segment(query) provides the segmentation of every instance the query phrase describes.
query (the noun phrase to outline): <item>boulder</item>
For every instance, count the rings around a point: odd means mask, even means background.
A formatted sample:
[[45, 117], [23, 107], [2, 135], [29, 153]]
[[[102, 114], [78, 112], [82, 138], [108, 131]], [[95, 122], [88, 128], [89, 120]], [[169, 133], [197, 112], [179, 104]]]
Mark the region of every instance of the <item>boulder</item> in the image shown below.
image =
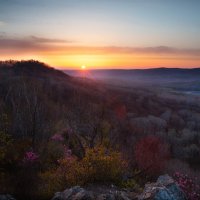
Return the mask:
[[115, 198], [113, 194], [101, 194], [97, 196], [97, 200], [115, 200]]
[[[52, 199], [53, 200], [186, 200], [186, 198], [183, 192], [171, 177], [167, 175], [163, 175], [158, 178], [157, 181], [158, 182], [146, 184], [143, 193], [139, 195], [132, 190], [123, 190], [116, 187], [101, 186], [95, 187], [95, 186], [88, 188], [85, 189], [78, 186], [73, 187], [65, 190], [62, 192], [57, 192]], [[0, 199], [0, 200], [4, 200], [5, 199]]]
[[94, 198], [92, 193], [87, 191], [82, 188], [78, 186], [74, 186], [76, 187], [73, 187], [69, 189], [64, 190], [63, 192], [59, 192], [55, 193], [54, 198], [53, 196], [52, 200], [93, 200]]
[[93, 190], [89, 189], [84, 189], [78, 186], [74, 187], [73, 187], [62, 192], [57, 192], [52, 199], [53, 200], [132, 200], [137, 199], [135, 195], [136, 195], [135, 193], [131, 192], [127, 192], [115, 189], [109, 190], [109, 188], [105, 189], [103, 186], [100, 190], [100, 188], [93, 188]]
[[15, 200], [15, 198], [8, 194], [4, 194], [6, 195], [2, 194], [2, 196], [0, 193], [0, 200]]
[[156, 183], [154, 183], [146, 184], [143, 192], [139, 197], [138, 199], [141, 200], [186, 200], [185, 194], [183, 192], [180, 188], [170, 176], [166, 175], [163, 175], [158, 178]]

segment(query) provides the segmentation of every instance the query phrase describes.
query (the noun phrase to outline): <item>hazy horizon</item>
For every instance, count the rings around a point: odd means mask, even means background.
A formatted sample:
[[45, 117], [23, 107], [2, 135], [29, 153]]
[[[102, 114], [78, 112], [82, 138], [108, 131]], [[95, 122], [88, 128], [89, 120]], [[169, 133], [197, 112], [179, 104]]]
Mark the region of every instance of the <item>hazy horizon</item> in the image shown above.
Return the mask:
[[[194, 67], [130, 67], [132, 66], [128, 67], [114, 68], [115, 67], [111, 68], [99, 67], [98, 66], [94, 68], [91, 67], [85, 70], [90, 70], [88, 71], [95, 70], [141, 70], [156, 69], [200, 69], [200, 66]], [[80, 68], [67, 67], [63, 66], [64, 67], [50, 66], [55, 68], [56, 68], [56, 69], [64, 71], [64, 70], [75, 71], [80, 71], [81, 69], [81, 65]]]
[[61, 0], [57, 1], [49, 0], [32, 0], [28, 1], [22, 0], [0, 0], [1, 4], [0, 11], [0, 60], [13, 59], [36, 59], [58, 68], [63, 68], [65, 66], [71, 66], [71, 68], [78, 69], [83, 65], [90, 69], [95, 68], [145, 68], [170, 67], [185, 67], [192, 68], [200, 66], [200, 12], [199, 14], [200, 1], [196, 0], [170, 0], [166, 1], [158, 0], [130, 0], [122, 1], [118, 0], [100, 1], [84, 0]]
[[123, 199], [130, 200], [159, 199], [200, 200], [200, 61], [200, 0], [0, 0], [0, 200], [84, 200], [109, 199], [116, 200]]

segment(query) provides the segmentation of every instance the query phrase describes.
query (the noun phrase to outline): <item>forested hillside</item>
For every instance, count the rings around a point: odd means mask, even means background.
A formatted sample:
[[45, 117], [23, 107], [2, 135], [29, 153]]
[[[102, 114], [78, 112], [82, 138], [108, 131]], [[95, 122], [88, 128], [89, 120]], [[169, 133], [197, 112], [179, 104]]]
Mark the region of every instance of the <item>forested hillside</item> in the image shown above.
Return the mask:
[[84, 78], [75, 78], [37, 61], [32, 60], [28, 61], [6, 61], [0, 63], [0, 172], [0, 193], [10, 193], [22, 199], [50, 199], [56, 191], [60, 191], [68, 187], [77, 185], [100, 184], [113, 184], [123, 188], [131, 187], [140, 192], [145, 182], [155, 180], [160, 174], [167, 173], [172, 176], [177, 172], [190, 177], [194, 184], [191, 190], [197, 192], [197, 185], [200, 180], [200, 108], [199, 97], [189, 97], [185, 95], [177, 95], [161, 90], [153, 90], [148, 87], [141, 86], [129, 87], [121, 87]]

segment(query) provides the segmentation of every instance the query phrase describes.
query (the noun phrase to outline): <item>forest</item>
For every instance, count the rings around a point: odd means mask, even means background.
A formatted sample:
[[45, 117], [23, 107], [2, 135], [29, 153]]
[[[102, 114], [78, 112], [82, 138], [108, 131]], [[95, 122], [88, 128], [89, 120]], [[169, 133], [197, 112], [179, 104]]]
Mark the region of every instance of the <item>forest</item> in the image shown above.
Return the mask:
[[157, 87], [135, 84], [137, 85], [112, 84], [112, 81], [100, 81], [87, 78], [75, 77], [68, 75], [45, 64], [35, 60], [21, 61], [0, 61], [0, 193], [9, 193], [20, 199], [51, 199], [55, 192], [64, 190], [65, 188], [78, 185], [82, 186], [90, 184], [108, 185], [113, 184], [122, 188], [134, 187], [136, 191], [140, 192], [146, 182], [156, 180], [159, 175], [167, 173], [178, 181], [177, 172], [185, 180], [190, 179], [193, 183], [192, 187], [184, 189], [186, 193], [197, 193], [187, 199], [198, 199], [200, 178], [200, 97], [185, 94], [173, 93], [162, 87]]

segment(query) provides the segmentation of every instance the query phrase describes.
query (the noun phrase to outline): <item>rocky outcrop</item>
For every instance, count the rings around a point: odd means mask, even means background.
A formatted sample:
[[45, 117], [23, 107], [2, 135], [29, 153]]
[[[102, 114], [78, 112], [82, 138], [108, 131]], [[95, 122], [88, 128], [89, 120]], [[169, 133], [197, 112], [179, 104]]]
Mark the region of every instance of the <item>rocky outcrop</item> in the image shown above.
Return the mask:
[[4, 195], [1, 195], [0, 193], [0, 200], [15, 200], [15, 198], [8, 194]]
[[53, 200], [186, 200], [186, 198], [183, 192], [182, 191], [172, 178], [167, 175], [163, 175], [158, 178], [157, 182], [153, 183], [146, 184], [144, 190], [142, 194], [138, 195], [134, 192], [130, 190], [121, 190], [115, 187], [111, 188], [106, 187], [106, 189], [101, 187], [97, 188], [94, 187], [85, 189], [78, 186], [73, 187], [62, 192], [57, 192], [52, 199]]
[[139, 197], [138, 199], [141, 200], [186, 200], [186, 198], [183, 192], [171, 177], [167, 175], [164, 175], [159, 177], [156, 183], [154, 183], [146, 184], [143, 192]]
[[98, 189], [84, 189], [78, 186], [76, 186], [69, 189], [64, 190], [66, 191], [56, 193], [52, 199], [53, 200], [132, 200], [137, 199], [137, 197], [136, 193], [129, 191], [118, 190], [114, 189], [108, 190], [109, 189], [105, 190], [98, 191]]
[[76, 187], [73, 187], [69, 189], [64, 190], [63, 192], [59, 192], [55, 193], [54, 198], [53, 196], [52, 200], [91, 200], [93, 199], [92, 194], [88, 193], [87, 191], [82, 188], [78, 186], [74, 186]]

